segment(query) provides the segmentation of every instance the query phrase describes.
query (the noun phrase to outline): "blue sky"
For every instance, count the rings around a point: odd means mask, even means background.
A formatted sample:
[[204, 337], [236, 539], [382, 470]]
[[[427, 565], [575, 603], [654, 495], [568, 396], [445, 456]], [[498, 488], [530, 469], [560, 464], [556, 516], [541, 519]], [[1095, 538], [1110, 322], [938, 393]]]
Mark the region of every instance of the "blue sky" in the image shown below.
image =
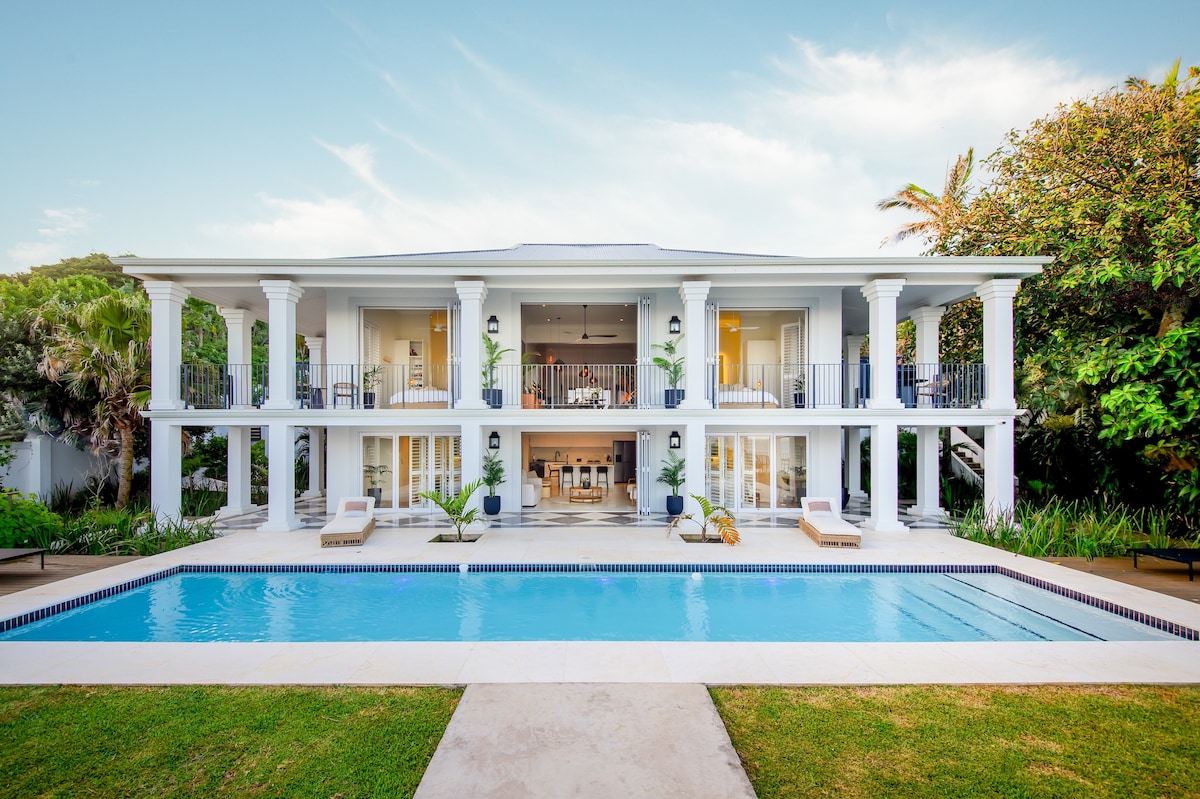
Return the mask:
[[909, 181], [939, 189], [948, 163], [971, 145], [981, 155], [1061, 102], [1094, 94], [1135, 75], [1158, 79], [1175, 60], [1200, 65], [1200, 4], [1076, 2], [806, 4], [802, 2], [307, 2], [303, 0], [46, 2], [6, 0], [0, 4], [0, 270], [10, 271], [92, 252], [173, 257], [317, 257], [500, 247], [523, 242], [650, 242], [670, 247], [817, 256], [914, 254], [917, 247], [879, 249], [879, 241], [905, 219], [874, 210], [874, 203]]

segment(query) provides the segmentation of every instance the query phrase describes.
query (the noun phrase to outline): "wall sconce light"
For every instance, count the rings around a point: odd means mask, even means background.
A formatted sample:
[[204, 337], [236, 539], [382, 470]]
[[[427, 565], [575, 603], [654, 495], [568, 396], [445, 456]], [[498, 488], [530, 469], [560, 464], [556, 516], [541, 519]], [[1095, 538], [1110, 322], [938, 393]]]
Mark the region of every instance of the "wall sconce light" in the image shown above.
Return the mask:
[[492, 431], [488, 440], [489, 449], [494, 450], [498, 450], [500, 447], [500, 437], [498, 431]]
[[669, 332], [672, 336], [681, 333], [681, 321], [677, 315], [673, 315], [668, 322]]
[[678, 431], [672, 431], [668, 437], [669, 449], [681, 449], [681, 437]]
[[492, 314], [487, 321], [487, 332], [490, 334], [497, 334], [499, 331], [499, 324], [497, 316]]

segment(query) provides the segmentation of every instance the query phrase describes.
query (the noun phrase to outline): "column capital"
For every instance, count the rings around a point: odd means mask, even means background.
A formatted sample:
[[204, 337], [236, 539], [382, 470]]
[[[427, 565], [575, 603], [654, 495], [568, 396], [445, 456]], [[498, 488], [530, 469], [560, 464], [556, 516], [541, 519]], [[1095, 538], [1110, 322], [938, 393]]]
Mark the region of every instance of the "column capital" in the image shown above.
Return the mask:
[[157, 281], [152, 280], [143, 282], [143, 288], [151, 301], [168, 301], [182, 303], [190, 296], [190, 292], [179, 283], [171, 281]]
[[711, 285], [711, 281], [685, 281], [681, 283], [679, 291], [682, 301], [686, 303], [690, 301], [706, 301]]
[[905, 284], [905, 279], [880, 279], [872, 280], [862, 287], [861, 293], [870, 303], [881, 298], [894, 298], [899, 296]]
[[939, 324], [947, 310], [946, 306], [925, 306], [914, 309], [910, 315], [910, 319], [916, 324]]
[[227, 325], [235, 324], [252, 325], [258, 320], [256, 315], [252, 311], [245, 309], [219, 307], [218, 305], [217, 310], [225, 321]]
[[303, 337], [306, 345], [310, 350], [315, 349], [323, 349], [325, 338], [322, 336], [314, 336], [304, 335]]
[[454, 285], [457, 293], [460, 299], [465, 301], [470, 300], [474, 300], [481, 303], [487, 298], [488, 290], [485, 281], [455, 281]]
[[1003, 278], [996, 278], [983, 283], [976, 287], [975, 295], [984, 301], [1010, 299], [1014, 297], [1021, 283], [1021, 279]]
[[268, 300], [285, 300], [289, 302], [296, 303], [304, 293], [304, 289], [294, 282], [289, 280], [260, 280], [259, 282]]

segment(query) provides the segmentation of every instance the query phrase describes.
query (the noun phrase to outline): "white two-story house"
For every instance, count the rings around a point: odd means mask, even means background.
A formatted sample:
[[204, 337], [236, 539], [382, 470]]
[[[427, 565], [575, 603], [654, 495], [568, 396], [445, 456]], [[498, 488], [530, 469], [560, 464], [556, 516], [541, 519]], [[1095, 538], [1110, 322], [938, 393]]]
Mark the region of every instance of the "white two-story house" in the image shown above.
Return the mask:
[[[152, 501], [164, 517], [179, 514], [182, 427], [223, 426], [229, 430], [229, 514], [250, 511], [250, 430], [269, 430], [268, 531], [297, 529], [293, 444], [298, 427], [310, 431], [310, 496], [323, 496], [330, 512], [342, 497], [377, 491], [379, 513], [429, 513], [425, 490], [451, 491], [480, 475], [485, 454], [502, 458], [509, 479], [498, 489], [506, 512], [522, 507], [525, 478], [533, 469], [550, 495], [586, 500], [594, 487], [625, 494], [630, 512], [663, 513], [669, 489], [654, 480], [672, 450], [687, 462], [683, 494], [699, 494], [740, 513], [795, 510], [803, 496], [861, 496], [859, 441], [871, 439], [869, 530], [904, 531], [898, 512], [897, 443], [900, 429], [917, 431], [917, 514], [937, 515], [939, 509], [938, 428], [968, 427], [984, 429], [984, 495], [988, 507], [1002, 512], [1014, 502], [1013, 421], [1017, 414], [1013, 378], [1013, 298], [1022, 278], [1038, 273], [1048, 258], [799, 258], [665, 249], [651, 245], [520, 245], [509, 249], [330, 259], [115, 259], [127, 272], [144, 280], [153, 308], [152, 457]], [[181, 362], [181, 309], [188, 295], [217, 304], [228, 326], [228, 366], [217, 368]], [[938, 353], [939, 321], [950, 304], [972, 297], [983, 300], [983, 363], [943, 363]], [[896, 324], [909, 317], [916, 323], [916, 362], [896, 362]], [[269, 324], [269, 365], [251, 366], [250, 330], [257, 319]]]

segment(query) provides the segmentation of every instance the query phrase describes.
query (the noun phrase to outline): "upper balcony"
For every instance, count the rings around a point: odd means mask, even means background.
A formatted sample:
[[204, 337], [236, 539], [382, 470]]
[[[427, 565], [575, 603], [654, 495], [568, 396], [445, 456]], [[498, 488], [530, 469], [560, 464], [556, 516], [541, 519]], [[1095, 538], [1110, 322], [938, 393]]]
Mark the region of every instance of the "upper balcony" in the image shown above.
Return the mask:
[[[673, 386], [664, 371], [652, 364], [500, 365], [482, 378], [483, 397], [493, 408], [556, 409], [611, 409], [624, 410], [673, 408], [684, 396], [682, 380]], [[457, 369], [447, 364], [403, 365], [312, 364], [296, 363], [296, 404], [303, 410], [452, 409], [461, 393]], [[865, 363], [847, 365], [839, 363], [790, 366], [775, 364], [725, 364], [708, 366], [707, 402], [715, 409], [805, 410], [866, 407], [870, 391], [870, 366]], [[896, 395], [907, 409], [960, 409], [980, 407], [985, 396], [985, 367], [979, 363], [903, 363], [896, 366]], [[182, 368], [182, 399], [190, 409], [241, 409], [258, 407], [270, 397], [267, 365], [184, 364]]]

